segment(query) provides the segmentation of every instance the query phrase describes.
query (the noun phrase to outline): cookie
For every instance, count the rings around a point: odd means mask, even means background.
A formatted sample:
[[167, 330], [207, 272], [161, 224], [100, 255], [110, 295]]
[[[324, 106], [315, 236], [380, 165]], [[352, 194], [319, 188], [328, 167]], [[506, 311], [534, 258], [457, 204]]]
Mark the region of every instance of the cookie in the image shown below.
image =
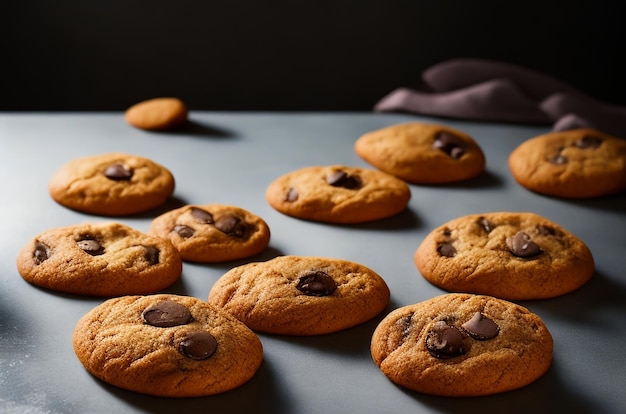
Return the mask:
[[411, 196], [410, 190], [404, 181], [380, 171], [356, 167], [334, 165], [332, 166], [318, 166], [306, 167], [283, 175], [270, 184], [266, 190], [266, 199], [270, 206], [282, 213], [297, 218], [315, 221], [339, 224], [350, 224], [374, 221], [396, 215], [405, 209]]
[[125, 119], [127, 123], [134, 127], [146, 130], [169, 130], [177, 128], [186, 124], [188, 119], [188, 111], [186, 105], [180, 99], [171, 97], [163, 97], [161, 98], [155, 98], [140, 102], [128, 108], [125, 113]]
[[399, 385], [417, 392], [434, 395], [452, 397], [484, 396], [521, 388], [540, 378], [550, 368], [553, 351], [553, 337], [539, 316], [516, 304], [489, 296], [451, 293], [399, 308], [389, 313], [379, 324], [372, 335], [371, 354], [375, 363], [390, 380]]
[[358, 138], [354, 145], [355, 152], [363, 159], [376, 168], [411, 183], [420, 184], [438, 184], [456, 182], [471, 179], [481, 174], [485, 168], [485, 157], [482, 150], [472, 137], [461, 131], [442, 125], [411, 122], [393, 125], [367, 133]]
[[144, 212], [164, 204], [174, 191], [175, 185], [174, 177], [168, 169], [147, 158], [123, 153], [109, 153], [99, 155], [82, 157], [70, 161], [60, 168], [52, 177], [49, 183], [49, 193], [54, 200], [65, 207], [86, 213], [107, 216], [121, 216]]
[[112, 296], [154, 293], [171, 285], [180, 278], [182, 270], [182, 261], [177, 251], [169, 241], [145, 234], [122, 224], [112, 223], [85, 224], [51, 229], [36, 236], [23, 247], [17, 256], [17, 269], [21, 276], [28, 282], [38, 286], [60, 292], [96, 296]]
[[509, 170], [516, 181], [522, 186], [534, 192], [550, 196], [570, 199], [593, 198], [617, 193], [626, 190], [626, 141], [593, 129], [579, 128], [570, 130], [547, 133], [527, 140], [512, 151], [508, 159]]
[[237, 388], [252, 378], [262, 363], [263, 351], [259, 338], [243, 324], [228, 314], [196, 298], [176, 295], [151, 295], [147, 296], [126, 296], [107, 300], [87, 313], [78, 321], [73, 334], [73, 346], [76, 356], [89, 373], [107, 383], [124, 389], [154, 396], [173, 397], [192, 397], [213, 395]]
[[418, 247], [414, 255], [415, 264], [424, 278], [433, 284], [450, 292], [462, 292], [483, 294], [511, 300], [526, 300], [556, 297], [578, 289], [592, 277], [594, 272], [594, 260], [589, 249], [581, 240], [559, 225], [534, 213], [502, 212], [492, 212], [482, 214], [468, 215], [451, 220], [430, 232]]
[[150, 226], [149, 233], [171, 241], [185, 261], [208, 263], [223, 262], [250, 257], [262, 252], [268, 246], [270, 238], [270, 230], [267, 224], [263, 219], [244, 209], [234, 206], [218, 204], [209, 204], [205, 205], [188, 205], [165, 213], [155, 218]]
[[384, 280], [372, 270], [362, 265], [345, 260], [304, 256], [281, 256], [265, 262], [251, 263], [233, 268], [217, 280], [209, 292], [209, 303], [228, 311], [254, 331], [285, 335], [309, 336], [331, 333], [352, 327], [368, 321], [385, 309], [390, 299], [390, 292]]

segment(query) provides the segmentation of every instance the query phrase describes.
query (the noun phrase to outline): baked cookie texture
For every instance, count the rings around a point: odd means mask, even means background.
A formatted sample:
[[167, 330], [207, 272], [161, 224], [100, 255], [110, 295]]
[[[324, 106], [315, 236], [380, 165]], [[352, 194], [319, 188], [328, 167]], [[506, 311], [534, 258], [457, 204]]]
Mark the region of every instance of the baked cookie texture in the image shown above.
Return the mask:
[[209, 204], [205, 205], [188, 205], [165, 213], [155, 218], [150, 226], [149, 233], [168, 240], [172, 243], [179, 252], [183, 260], [192, 262], [213, 263], [229, 261], [253, 256], [266, 249], [270, 240], [270, 230], [266, 222], [260, 217], [244, 209], [234, 206], [219, 204]]
[[424, 278], [435, 285], [450, 292], [462, 292], [483, 294], [511, 300], [543, 299], [559, 296], [578, 289], [592, 277], [594, 272], [594, 259], [589, 249], [581, 240], [559, 225], [545, 218], [531, 212], [490, 212], [459, 217], [440, 226], [427, 235], [414, 254], [415, 264]]
[[182, 261], [178, 252], [170, 242], [141, 232], [119, 223], [89, 223], [50, 229], [36, 236], [23, 247], [17, 256], [17, 269], [21, 276], [28, 282], [41, 287], [61, 292], [94, 296], [113, 296], [154, 293], [171, 285], [180, 278], [182, 270]]
[[473, 138], [464, 132], [443, 125], [415, 122], [392, 125], [378, 130], [366, 133], [357, 139], [354, 145], [355, 152], [367, 162], [378, 169], [411, 183], [418, 184], [438, 184], [456, 182], [470, 179], [478, 176], [484, 171], [486, 162], [484, 154], [481, 148]]
[[54, 174], [49, 183], [49, 193], [54, 200], [65, 207], [86, 213], [107, 216], [121, 216], [144, 212], [163, 205], [173, 193], [176, 184], [172, 173], [165, 167], [147, 158], [123, 153], [107, 153], [98, 155], [82, 157], [69, 161]]
[[307, 256], [281, 256], [268, 261], [247, 264], [231, 269], [216, 281], [209, 293], [208, 302], [227, 311], [255, 331], [283, 335], [306, 336], [331, 333], [352, 327], [368, 321], [385, 309], [390, 299], [390, 292], [385, 282], [377, 273], [362, 265], [345, 260]]
[[263, 351], [260, 339], [243, 324], [229, 314], [193, 297], [161, 294], [145, 296], [127, 296], [110, 299], [92, 309], [79, 320], [74, 331], [72, 340], [75, 353], [78, 359], [91, 374], [105, 382], [124, 389], [155, 396], [174, 397], [194, 397], [218, 394], [237, 388], [252, 378], [262, 363]]
[[270, 184], [266, 190], [266, 199], [270, 206], [282, 213], [293, 217], [307, 220], [339, 224], [351, 224], [368, 222], [390, 217], [401, 212], [406, 208], [411, 196], [410, 190], [405, 182], [384, 172], [365, 168], [337, 165], [330, 166], [311, 166], [290, 172], [280, 177]]
[[507, 301], [489, 296], [452, 293], [435, 297], [425, 301], [399, 308], [391, 312], [382, 320], [373, 333], [371, 343], [371, 354], [375, 363], [390, 380], [397, 384], [417, 392], [441, 396], [456, 397], [484, 396], [521, 388], [540, 378], [551, 366], [554, 339], [540, 317], [523, 307]]
[[549, 133], [532, 138], [524, 142], [512, 151], [507, 160], [511, 174], [520, 185], [532, 191], [551, 196], [571, 199], [601, 197], [626, 190], [626, 141], [599, 131], [587, 128], [580, 128]]
[[186, 124], [188, 119], [188, 110], [184, 102], [178, 98], [170, 97], [161, 97], [147, 100], [134, 104], [125, 111], [125, 119], [127, 123], [134, 127], [146, 130], [171, 130], [182, 126]]

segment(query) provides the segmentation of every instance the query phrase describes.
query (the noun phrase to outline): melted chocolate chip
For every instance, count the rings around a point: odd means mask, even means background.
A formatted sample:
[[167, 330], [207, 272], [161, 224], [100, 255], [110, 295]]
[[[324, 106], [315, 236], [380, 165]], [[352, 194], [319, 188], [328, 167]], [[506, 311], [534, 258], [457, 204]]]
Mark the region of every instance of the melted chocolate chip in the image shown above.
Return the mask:
[[440, 131], [435, 137], [433, 147], [444, 152], [454, 159], [458, 159], [462, 157], [466, 152], [466, 143], [459, 137], [446, 131]]
[[520, 231], [511, 237], [507, 238], [506, 242], [509, 249], [512, 254], [519, 257], [526, 258], [534, 257], [543, 253], [540, 247], [536, 243], [532, 241], [530, 237], [527, 233]]
[[298, 290], [309, 296], [326, 296], [331, 294], [336, 290], [337, 286], [333, 278], [323, 271], [312, 271], [301, 276], [296, 287]]
[[155, 265], [159, 263], [159, 253], [160, 253], [159, 249], [153, 246], [144, 246], [145, 252], [144, 251], [144, 256], [147, 262], [151, 265]]
[[340, 170], [328, 175], [326, 178], [326, 182], [330, 185], [336, 187], [340, 187], [348, 189], [357, 189], [361, 187], [362, 183], [360, 177], [357, 175], [350, 175], [344, 171]]
[[287, 190], [284, 201], [291, 202], [293, 202], [297, 200], [299, 196], [298, 190], [292, 187]]
[[490, 233], [496, 226], [491, 222], [486, 219], [487, 218], [481, 217], [478, 222], [481, 227], [483, 228], [486, 233]]
[[192, 216], [197, 222], [205, 224], [212, 224], [215, 222], [211, 213], [205, 210], [196, 207], [192, 207], [191, 210], [191, 214]]
[[215, 227], [222, 232], [232, 237], [240, 238], [244, 237], [247, 230], [247, 226], [244, 220], [234, 215], [227, 214], [218, 218], [215, 222]]
[[473, 338], [479, 340], [485, 340], [493, 338], [499, 334], [499, 326], [492, 320], [484, 315], [480, 312], [476, 312], [470, 320], [469, 320], [460, 326]]
[[457, 328], [450, 325], [443, 321], [439, 321], [434, 324], [427, 334], [426, 343], [426, 347], [429, 353], [433, 356], [440, 359], [456, 357], [465, 354], [468, 350], [464, 343], [465, 335]]
[[439, 242], [437, 249], [438, 253], [442, 256], [449, 257], [453, 257], [455, 256], [457, 252], [453, 245], [452, 246], [452, 242], [441, 242], [440, 244]]
[[171, 301], [162, 301], [145, 309], [142, 314], [143, 320], [149, 325], [157, 327], [169, 327], [187, 324], [192, 318], [191, 314], [187, 307], [177, 302]]
[[116, 163], [106, 168], [104, 173], [106, 177], [112, 180], [119, 181], [125, 180], [129, 180], [133, 177], [133, 172], [131, 168], [121, 163]]
[[568, 161], [568, 159], [564, 156], [560, 154], [558, 154], [548, 160], [551, 163], [557, 165], [563, 165], [567, 163]]
[[179, 352], [190, 359], [197, 360], [203, 360], [208, 358], [216, 352], [217, 348], [217, 341], [215, 337], [209, 333], [204, 331], [196, 331], [187, 333], [183, 340], [179, 343]]
[[188, 226], [184, 225], [176, 225], [173, 230], [180, 236], [184, 238], [188, 238], [192, 237], [195, 232], [196, 231], [192, 228]]
[[38, 265], [48, 259], [49, 255], [49, 247], [44, 244], [40, 242], [36, 242], [34, 251], [33, 252], [33, 258], [34, 262]]
[[575, 142], [575, 146], [579, 148], [585, 149], [588, 148], [594, 149], [599, 147], [602, 142], [601, 138], [595, 136], [587, 135], [580, 139]]
[[88, 238], [77, 241], [78, 247], [87, 253], [93, 256], [102, 255], [104, 252], [104, 247], [97, 241], [93, 239], [86, 239]]

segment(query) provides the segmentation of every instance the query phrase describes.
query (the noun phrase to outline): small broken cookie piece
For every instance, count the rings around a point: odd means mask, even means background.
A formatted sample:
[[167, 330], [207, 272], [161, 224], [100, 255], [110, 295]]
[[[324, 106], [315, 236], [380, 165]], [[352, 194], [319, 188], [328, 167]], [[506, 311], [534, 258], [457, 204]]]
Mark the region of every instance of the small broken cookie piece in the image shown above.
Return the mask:
[[72, 338], [74, 351], [78, 359], [92, 375], [114, 386], [148, 395], [168, 397], [192, 397], [213, 395], [229, 391], [242, 385], [253, 377], [262, 362], [263, 351], [260, 339], [247, 327], [229, 314], [196, 298], [174, 295], [159, 294], [144, 296], [126, 296], [107, 300], [84, 315], [77, 323]]
[[171, 172], [163, 166], [147, 158], [123, 153], [108, 153], [83, 157], [71, 160], [61, 167], [51, 178], [49, 184], [49, 193], [56, 202], [71, 209], [87, 213], [108, 216], [124, 216], [148, 211], [164, 204], [174, 191], [175, 181]]
[[270, 240], [270, 230], [266, 222], [260, 217], [244, 209], [234, 206], [219, 204], [208, 204], [206, 205], [188, 205], [165, 213], [155, 218], [152, 222], [149, 230], [150, 234], [169, 240], [179, 252], [183, 260], [192, 262], [211, 263], [223, 262], [250, 257], [260, 253], [267, 248]]
[[519, 305], [494, 297], [461, 293], [451, 293], [399, 308], [389, 313], [376, 327], [371, 340], [371, 354], [375, 363], [390, 380], [399, 385], [418, 392], [434, 395], [454, 397], [485, 396], [524, 387], [541, 377], [551, 366], [554, 339], [540, 317]]
[[270, 184], [266, 191], [266, 199], [270, 206], [284, 214], [301, 219], [339, 224], [351, 224], [368, 222], [390, 217], [405, 210], [411, 196], [410, 189], [404, 181], [380, 171], [356, 167], [335, 165], [331, 166], [316, 166], [303, 168], [283, 175]]
[[95, 296], [112, 296], [154, 293], [171, 285], [179, 279], [182, 271], [182, 261], [178, 252], [170, 242], [141, 232], [119, 223], [84, 224], [51, 229], [36, 236], [23, 247], [17, 258], [17, 269], [21, 276], [29, 283], [52, 290], [68, 293]]
[[526, 300], [556, 297], [578, 289], [592, 277], [594, 272], [594, 260], [590, 251], [584, 242], [554, 222], [533, 213], [501, 212], [490, 212], [459, 217], [448, 222], [431, 231], [418, 247], [414, 255], [414, 261], [421, 275], [431, 283], [450, 292], [464, 292], [484, 294], [511, 300]]
[[390, 292], [385, 282], [377, 273], [362, 265], [344, 260], [303, 256], [282, 256], [265, 262], [252, 263], [233, 268], [217, 280], [209, 292], [209, 303], [228, 311], [254, 331], [277, 334], [302, 336], [326, 334], [349, 328], [368, 321], [384, 310], [390, 299]]
[[188, 119], [188, 111], [186, 106], [183, 101], [178, 98], [170, 97], [160, 97], [142, 101], [131, 106], [125, 112], [125, 119], [128, 124], [137, 128], [147, 130], [171, 130], [182, 126], [186, 124]]
[[353, 148], [359, 156], [378, 169], [411, 183], [418, 184], [436, 184], [456, 182], [471, 179], [481, 174], [485, 167], [485, 157], [483, 151], [473, 138], [461, 131], [442, 125], [412, 122], [393, 125], [362, 135], [355, 143]]
[[521, 144], [510, 153], [508, 160], [508, 165], [513, 178], [522, 186], [532, 191], [550, 196], [575, 199], [599, 197], [626, 191], [626, 141], [593, 129], [585, 128], [553, 132], [531, 138]]

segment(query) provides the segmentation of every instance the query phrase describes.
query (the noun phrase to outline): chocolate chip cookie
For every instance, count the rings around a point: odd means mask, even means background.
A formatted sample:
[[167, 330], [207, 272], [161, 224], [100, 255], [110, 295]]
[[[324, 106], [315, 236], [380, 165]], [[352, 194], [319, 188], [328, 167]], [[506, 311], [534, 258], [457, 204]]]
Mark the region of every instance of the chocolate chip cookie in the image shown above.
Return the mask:
[[451, 293], [399, 308], [388, 314], [375, 329], [371, 342], [371, 352], [374, 362], [389, 379], [399, 385], [418, 392], [434, 395], [453, 397], [485, 396], [524, 387], [541, 377], [551, 366], [554, 339], [540, 317], [523, 307], [507, 301], [488, 296]]
[[262, 363], [263, 351], [259, 338], [243, 324], [230, 315], [196, 298], [174, 295], [151, 295], [147, 296], [126, 296], [107, 300], [87, 313], [78, 321], [73, 334], [73, 346], [76, 355], [88, 372], [105, 382], [124, 389], [150, 395], [168, 397], [192, 397], [212, 395], [225, 392], [240, 386], [252, 378]]
[[162, 97], [147, 100], [137, 103], [128, 108], [125, 113], [125, 119], [127, 123], [134, 127], [146, 130], [169, 130], [186, 125], [188, 118], [188, 111], [184, 102], [177, 98], [169, 97]]
[[368, 222], [389, 217], [404, 211], [410, 199], [411, 193], [405, 182], [384, 172], [356, 167], [335, 165], [331, 166], [318, 166], [306, 167], [283, 175], [270, 184], [266, 191], [266, 201], [276, 210], [286, 215], [307, 220], [341, 224], [350, 224]]
[[86, 213], [107, 216], [121, 216], [144, 212], [162, 205], [173, 193], [175, 186], [174, 177], [168, 169], [147, 158], [123, 153], [109, 153], [93, 156], [88, 156], [72, 160], [67, 163], [53, 175], [49, 183], [49, 193], [54, 200], [63, 206]]
[[38, 286], [57, 291], [75, 294], [98, 296], [117, 296], [121, 295], [154, 293], [169, 286], [178, 280], [182, 271], [182, 261], [177, 251], [169, 241], [145, 234], [122, 224], [112, 223], [85, 224], [51, 229], [36, 236], [23, 247], [17, 258], [17, 270], [26, 281]]
[[472, 137], [461, 131], [443, 125], [414, 122], [392, 125], [363, 135], [355, 142], [354, 147], [355, 152], [368, 163], [381, 170], [411, 183], [420, 184], [438, 184], [462, 181], [473, 178], [481, 174], [485, 168], [485, 157], [481, 148]]
[[463, 292], [484, 294], [511, 300], [526, 300], [556, 297], [570, 292], [582, 286], [594, 275], [594, 260], [589, 249], [581, 240], [559, 225], [534, 213], [493, 212], [483, 214], [469, 215], [454, 219], [433, 230], [422, 242], [414, 254], [415, 264], [424, 278], [433, 284], [451, 292]]
[[171, 241], [185, 261], [208, 263], [224, 262], [253, 256], [265, 250], [269, 243], [270, 237], [270, 230], [266, 222], [260, 217], [244, 209], [234, 206], [218, 204], [209, 204], [205, 205], [188, 205], [165, 213], [155, 218], [150, 226], [149, 233]]
[[598, 197], [616, 193], [626, 190], [626, 141], [593, 129], [585, 128], [574, 129], [549, 133], [532, 138], [519, 145], [509, 156], [508, 163], [512, 176], [522, 186], [532, 191], [550, 196], [573, 199]]
[[264, 262], [252, 263], [233, 268], [216, 281], [209, 293], [209, 303], [228, 311], [254, 331], [286, 335], [298, 335], [302, 336], [326, 334], [349, 328], [368, 321], [384, 310], [390, 299], [390, 292], [384, 280], [375, 272], [362, 265], [344, 260], [316, 257], [283, 256]]

